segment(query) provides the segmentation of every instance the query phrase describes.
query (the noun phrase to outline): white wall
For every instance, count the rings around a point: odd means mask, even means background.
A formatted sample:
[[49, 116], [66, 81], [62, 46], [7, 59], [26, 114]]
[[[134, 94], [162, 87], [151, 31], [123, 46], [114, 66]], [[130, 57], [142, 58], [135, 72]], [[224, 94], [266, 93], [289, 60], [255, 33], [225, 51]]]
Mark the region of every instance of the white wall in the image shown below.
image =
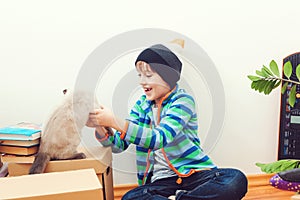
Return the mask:
[[[237, 167], [249, 174], [261, 172], [256, 166], [254, 162], [271, 162], [276, 161], [280, 94], [278, 90], [266, 97], [250, 89], [250, 82], [246, 77], [264, 64], [268, 64], [273, 59], [281, 65], [284, 57], [299, 50], [300, 40], [299, 1], [295, 0], [278, 1], [270, 0], [260, 1], [256, 0], [252, 1], [229, 0], [225, 1], [202, 1], [196, 0], [184, 1], [170, 0], [160, 1], [156, 0], [148, 1], [133, 0], [121, 1], [41, 1], [37, 0], [13, 1], [0, 1], [0, 87], [1, 100], [0, 109], [0, 125], [2, 126], [23, 121], [41, 123], [51, 110], [62, 97], [61, 91], [65, 88], [70, 88], [74, 85], [78, 72], [88, 55], [103, 42], [118, 34], [135, 29], [150, 28], [161, 28], [175, 31], [187, 36], [199, 44], [214, 62], [224, 84], [226, 99], [226, 116], [221, 137], [210, 155], [220, 167]], [[115, 175], [115, 184], [135, 182], [135, 174], [127, 172], [134, 167], [134, 158], [131, 153], [114, 156]], [[92, 130], [84, 129], [85, 135], [92, 134]], [[106, 99], [102, 96], [102, 102], [109, 102], [109, 94]], [[111, 82], [113, 83], [114, 75], [111, 75]], [[204, 130], [209, 125], [203, 124]]]

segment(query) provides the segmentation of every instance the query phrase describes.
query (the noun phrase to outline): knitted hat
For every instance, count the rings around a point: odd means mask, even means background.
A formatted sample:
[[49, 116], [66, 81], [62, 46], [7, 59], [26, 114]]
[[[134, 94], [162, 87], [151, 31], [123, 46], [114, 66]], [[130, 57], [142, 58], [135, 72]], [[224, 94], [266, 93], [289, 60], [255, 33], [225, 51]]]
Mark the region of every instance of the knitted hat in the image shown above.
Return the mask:
[[149, 64], [151, 67], [153, 69], [160, 75], [165, 82], [169, 84], [170, 88], [173, 89], [180, 78], [181, 71], [182, 67], [182, 64], [178, 57], [169, 49], [163, 45], [159, 44], [156, 44], [146, 49], [140, 53], [135, 62], [135, 66], [136, 65], [138, 61], [143, 61]]

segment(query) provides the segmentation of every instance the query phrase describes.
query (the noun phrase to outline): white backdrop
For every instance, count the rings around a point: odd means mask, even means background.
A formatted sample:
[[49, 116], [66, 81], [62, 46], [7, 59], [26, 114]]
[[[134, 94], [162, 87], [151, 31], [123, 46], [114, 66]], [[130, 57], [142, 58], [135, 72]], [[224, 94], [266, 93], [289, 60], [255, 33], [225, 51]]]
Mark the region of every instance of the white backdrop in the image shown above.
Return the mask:
[[[274, 59], [281, 65], [283, 58], [292, 53], [300, 51], [300, 25], [298, 11], [300, 4], [298, 0], [276, 1], [272, 0], [258, 1], [240, 1], [236, 0], [218, 1], [206, 1], [192, 0], [183, 2], [178, 0], [152, 1], [129, 0], [125, 1], [60, 1], [56, 0], [52, 1], [29, 0], [25, 1], [8, 1], [0, 0], [0, 86], [1, 101], [0, 108], [0, 125], [4, 126], [22, 121], [41, 123], [52, 109], [62, 98], [62, 90], [66, 88], [72, 88], [83, 62], [94, 49], [113, 36], [135, 29], [150, 28], [160, 28], [175, 31], [187, 36], [199, 44], [214, 62], [224, 84], [226, 101], [226, 117], [221, 136], [216, 146], [209, 154], [220, 167], [236, 167], [248, 174], [261, 172], [256, 166], [255, 162], [274, 162], [277, 156], [280, 97], [279, 89], [267, 97], [250, 89], [250, 82], [246, 76], [255, 73], [255, 70]], [[134, 168], [134, 158], [131, 153], [114, 155], [114, 184], [135, 183], [135, 175], [131, 172]], [[134, 55], [129, 55], [124, 59], [117, 60], [115, 65], [124, 65], [124, 71], [133, 69]], [[208, 128], [210, 113], [201, 112], [199, 116], [202, 124], [200, 128], [204, 135]], [[111, 77], [107, 79], [107, 84], [115, 84], [119, 73], [125, 73], [118, 71], [111, 73]], [[102, 103], [109, 104], [111, 100], [108, 89], [104, 95], [100, 94]], [[83, 136], [88, 137], [92, 135], [92, 130], [85, 128]], [[203, 97], [204, 104], [209, 103], [207, 98]]]

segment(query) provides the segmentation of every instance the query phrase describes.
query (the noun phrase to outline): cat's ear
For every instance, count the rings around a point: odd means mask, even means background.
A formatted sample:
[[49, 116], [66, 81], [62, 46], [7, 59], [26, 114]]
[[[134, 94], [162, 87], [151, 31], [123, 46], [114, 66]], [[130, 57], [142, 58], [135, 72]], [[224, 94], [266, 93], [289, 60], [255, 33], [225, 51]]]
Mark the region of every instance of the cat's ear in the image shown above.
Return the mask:
[[68, 90], [66, 89], [64, 89], [63, 92], [64, 96], [66, 94]]

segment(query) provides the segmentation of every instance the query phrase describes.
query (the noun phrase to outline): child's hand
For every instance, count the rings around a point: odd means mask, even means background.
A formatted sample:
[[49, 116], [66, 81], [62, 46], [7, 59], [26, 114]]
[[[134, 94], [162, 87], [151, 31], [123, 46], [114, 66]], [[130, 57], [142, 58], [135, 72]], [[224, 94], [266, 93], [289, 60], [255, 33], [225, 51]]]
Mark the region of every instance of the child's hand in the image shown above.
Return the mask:
[[89, 119], [88, 120], [85, 125], [88, 127], [95, 128], [96, 127], [93, 122]]
[[94, 128], [98, 127], [91, 121], [93, 120], [89, 120], [91, 119], [89, 118], [85, 125], [88, 127]]
[[121, 120], [116, 118], [112, 111], [109, 108], [102, 106], [101, 105], [99, 109], [96, 109], [92, 112], [90, 112], [89, 117], [87, 124], [92, 126], [95, 127], [99, 126], [106, 127], [110, 127], [120, 131], [123, 131], [123, 129], [125, 126], [125, 120]]
[[102, 126], [95, 124], [92, 119], [89, 118], [86, 124], [86, 126], [93, 128], [95, 128], [97, 132], [100, 136], [101, 137], [105, 137], [107, 135], [113, 136], [111, 135], [113, 135], [113, 131], [109, 128], [106, 128]]
[[89, 121], [88, 119], [89, 124], [93, 124], [94, 126], [98, 126], [113, 127], [114, 121], [113, 123], [115, 116], [114, 118], [114, 114], [111, 111], [111, 110], [101, 105], [99, 109], [95, 109], [92, 113], [91, 111], [89, 115]]

